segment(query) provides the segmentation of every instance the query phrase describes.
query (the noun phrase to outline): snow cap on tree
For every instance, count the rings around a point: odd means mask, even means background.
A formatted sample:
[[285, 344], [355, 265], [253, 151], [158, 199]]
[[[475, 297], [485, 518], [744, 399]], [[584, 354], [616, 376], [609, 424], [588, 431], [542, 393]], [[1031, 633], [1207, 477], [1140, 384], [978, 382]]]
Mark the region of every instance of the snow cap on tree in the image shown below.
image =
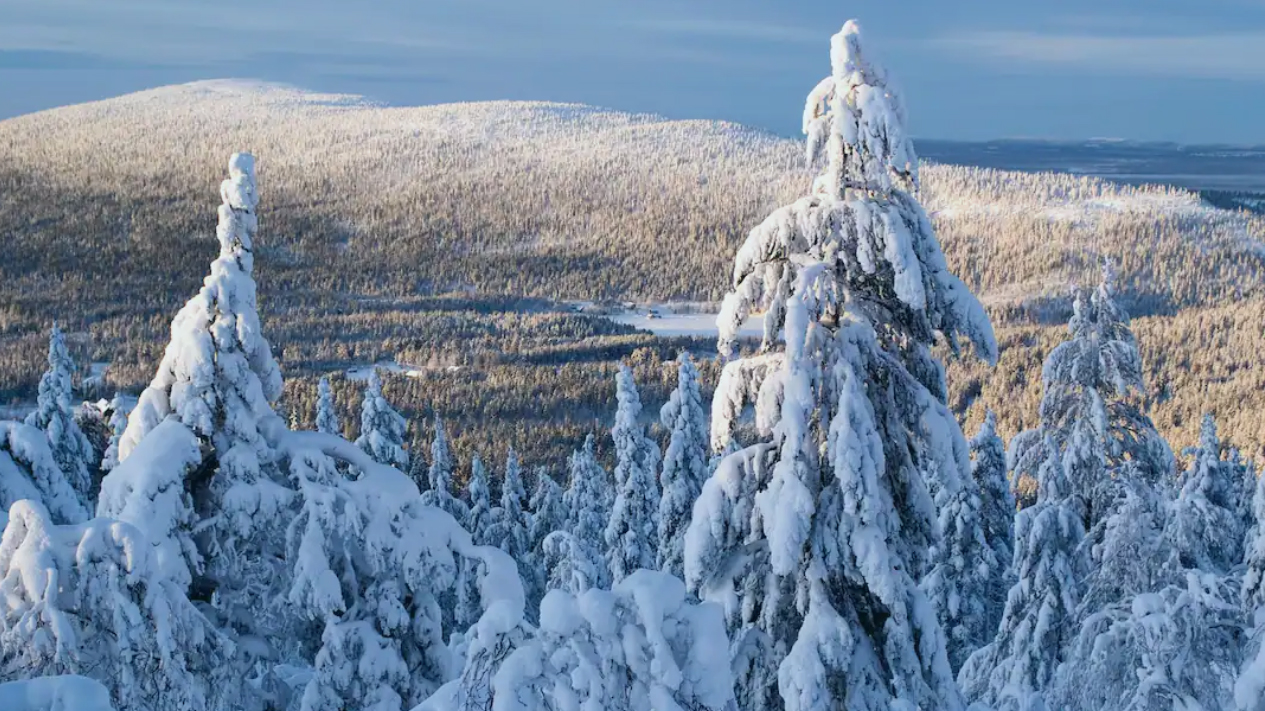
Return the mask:
[[41, 377], [38, 389], [37, 408], [26, 419], [26, 424], [44, 431], [53, 457], [80, 498], [87, 504], [95, 499], [91, 472], [98, 466], [92, 446], [74, 418], [72, 383], [74, 364], [68, 351], [62, 331], [54, 324], [49, 336], [48, 369]]
[[631, 370], [625, 365], [617, 373], [617, 408], [614, 425], [611, 431], [616, 458], [615, 478], [616, 494], [609, 521], [605, 529], [606, 557], [613, 580], [617, 583], [638, 569], [654, 569], [658, 548], [657, 512], [660, 498], [655, 471], [659, 461], [659, 449], [647, 438], [639, 422], [641, 404]]
[[382, 392], [381, 381], [375, 368], [370, 373], [362, 401], [361, 414], [361, 434], [355, 443], [377, 462], [405, 471], [408, 466], [408, 455], [403, 446], [407, 422], [388, 402]]

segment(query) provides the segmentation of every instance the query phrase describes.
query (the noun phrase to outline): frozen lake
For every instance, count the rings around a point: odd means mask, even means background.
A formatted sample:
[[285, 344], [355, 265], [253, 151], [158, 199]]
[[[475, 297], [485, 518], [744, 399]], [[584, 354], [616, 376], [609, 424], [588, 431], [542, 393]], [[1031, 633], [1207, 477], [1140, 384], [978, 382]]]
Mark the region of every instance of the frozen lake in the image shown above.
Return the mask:
[[[604, 316], [617, 323], [627, 325], [665, 337], [683, 336], [704, 337], [716, 337], [718, 333], [716, 313], [674, 313], [670, 304], [638, 308], [622, 313], [611, 314]], [[740, 330], [740, 336], [760, 339], [763, 334], [763, 314], [750, 317]], [[651, 310], [658, 315], [652, 317]]]

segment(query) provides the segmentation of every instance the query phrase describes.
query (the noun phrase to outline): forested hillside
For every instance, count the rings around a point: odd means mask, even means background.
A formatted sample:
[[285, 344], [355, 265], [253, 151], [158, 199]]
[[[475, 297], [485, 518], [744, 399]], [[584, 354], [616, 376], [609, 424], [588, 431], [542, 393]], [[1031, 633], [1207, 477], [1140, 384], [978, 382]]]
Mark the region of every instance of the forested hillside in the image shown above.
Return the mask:
[[[376, 107], [354, 97], [317, 95], [270, 85], [212, 82], [166, 88], [0, 122], [0, 231], [9, 240], [0, 272], [0, 394], [8, 402], [32, 399], [45, 329], [58, 319], [81, 361], [106, 363], [109, 386], [137, 390], [155, 366], [171, 314], [201, 278], [201, 266], [214, 251], [209, 203], [223, 154], [246, 147], [261, 156], [261, 181], [274, 197], [261, 208], [261, 311], [289, 379], [286, 398], [300, 422], [314, 417], [315, 376], [387, 359], [426, 367], [424, 380], [388, 376], [386, 386], [409, 414], [450, 416], [461, 443], [516, 441], [531, 454], [561, 433], [571, 446], [611, 410], [610, 397], [598, 395], [614, 361], [644, 347], [642, 361], [670, 360], [679, 346], [708, 350], [709, 342], [669, 343], [560, 308], [556, 299], [718, 300], [729, 284], [728, 255], [765, 212], [799, 193], [810, 178], [800, 145], [727, 123], [670, 121], [570, 105], [504, 102], [413, 108]], [[1148, 392], [1159, 427], [1178, 444], [1194, 443], [1200, 414], [1214, 411], [1228, 440], [1255, 454], [1263, 450], [1265, 426], [1252, 414], [1264, 406], [1262, 333], [1265, 220], [1209, 208], [1192, 194], [1171, 189], [1120, 187], [1094, 179], [931, 165], [924, 170], [922, 191], [951, 265], [988, 307], [1003, 347], [998, 370], [951, 364], [952, 403], [977, 424], [986, 405], [1021, 403], [1001, 410], [1000, 431], [1007, 436], [1034, 422], [1038, 394], [1035, 373], [1069, 312], [1068, 284], [1092, 282], [1102, 257], [1112, 257], [1148, 363]], [[559, 382], [595, 410], [560, 413], [534, 405], [540, 393], [523, 382]], [[477, 432], [501, 413], [526, 413], [534, 435]], [[360, 388], [334, 378], [339, 401], [349, 414]]]

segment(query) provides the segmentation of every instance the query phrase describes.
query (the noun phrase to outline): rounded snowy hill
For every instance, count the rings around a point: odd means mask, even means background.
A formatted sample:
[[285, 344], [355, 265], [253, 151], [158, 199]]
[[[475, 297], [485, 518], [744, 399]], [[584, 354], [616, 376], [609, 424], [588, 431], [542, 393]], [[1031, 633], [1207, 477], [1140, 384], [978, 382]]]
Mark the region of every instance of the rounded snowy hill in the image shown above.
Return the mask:
[[[167, 87], [0, 121], [0, 231], [9, 242], [0, 265], [0, 334], [18, 334], [23, 349], [0, 350], [2, 364], [22, 375], [0, 383], [0, 392], [38, 376], [38, 331], [55, 319], [92, 332], [102, 360], [135, 363], [126, 383], [150, 373], [173, 312], [195, 291], [217, 249], [212, 231], [228, 154], [251, 150], [259, 159], [261, 227], [255, 255], [263, 314], [278, 344], [293, 333], [338, 342], [361, 337], [388, 345], [404, 337], [401, 299], [452, 292], [580, 300], [717, 301], [728, 288], [734, 249], [771, 210], [807, 192], [810, 176], [800, 142], [721, 121], [680, 121], [569, 104], [506, 101], [417, 107], [387, 107], [353, 96], [321, 94], [258, 82], [214, 81]], [[988, 306], [1005, 344], [1046, 344], [1061, 333], [1070, 283], [1093, 283], [1104, 256], [1118, 263], [1126, 308], [1152, 320], [1138, 324], [1144, 346], [1222, 339], [1233, 347], [1194, 353], [1195, 363], [1176, 369], [1186, 356], [1147, 354], [1167, 388], [1196, 379], [1165, 419], [1191, 423], [1217, 400], [1253, 390], [1247, 383], [1265, 370], [1265, 343], [1228, 337], [1265, 313], [1265, 221], [1250, 214], [1213, 209], [1191, 192], [1161, 187], [1134, 188], [1085, 177], [926, 164], [920, 197], [931, 213], [951, 266]], [[1036, 396], [1039, 348], [1003, 353], [1004, 379], [973, 373], [954, 387], [992, 403]], [[1245, 439], [1265, 443], [1265, 432], [1244, 415]], [[503, 333], [463, 332], [452, 338], [503, 338]], [[303, 363], [311, 358], [298, 348], [282, 360]]]
[[[537, 102], [484, 102], [409, 108], [383, 106], [355, 96], [312, 93], [281, 85], [225, 79], [174, 86], [0, 121], [0, 176], [38, 181], [39, 187], [96, 212], [147, 248], [140, 253], [113, 239], [119, 229], [95, 229], [81, 222], [35, 241], [65, 256], [89, 258], [112, 272], [110, 257], [159, 258], [169, 247], [192, 247], [208, 255], [213, 245], [189, 241], [208, 232], [225, 155], [251, 149], [260, 158], [264, 247], [289, 268], [308, 266], [369, 291], [478, 289], [485, 292], [568, 298], [717, 299], [726, 288], [730, 254], [742, 236], [774, 207], [804, 192], [809, 179], [799, 143], [726, 122], [669, 120], [578, 105]], [[1101, 255], [1114, 255], [1129, 268], [1128, 251], [1140, 256], [1169, 252], [1172, 245], [1103, 241], [1085, 235], [1111, 229], [1122, 220], [1163, 220], [1190, 230], [1202, 245], [1236, 250], [1265, 236], [1258, 221], [1208, 208], [1193, 194], [1169, 189], [1119, 187], [1090, 178], [931, 166], [924, 171], [925, 200], [939, 220], [949, 256], [987, 300], [1013, 302], [1057, 292], [1070, 280], [1088, 278]], [[205, 258], [178, 258], [155, 268], [196, 274]], [[965, 265], [963, 248], [992, 258]], [[10, 197], [41, 199], [21, 183]], [[31, 216], [26, 209], [10, 207], [9, 217]], [[371, 267], [373, 282], [362, 284], [363, 267]], [[31, 268], [52, 266], [34, 254]]]

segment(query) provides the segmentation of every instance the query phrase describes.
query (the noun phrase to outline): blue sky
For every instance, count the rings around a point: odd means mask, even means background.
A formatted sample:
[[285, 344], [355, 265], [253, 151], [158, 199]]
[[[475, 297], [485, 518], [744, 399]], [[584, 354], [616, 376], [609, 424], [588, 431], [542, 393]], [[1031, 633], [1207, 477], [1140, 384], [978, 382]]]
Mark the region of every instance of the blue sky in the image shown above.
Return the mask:
[[915, 136], [952, 139], [1117, 137], [1130, 139], [1265, 144], [1265, 0], [1078, 0], [1001, 2], [978, 0], [858, 0], [850, 3], [807, 0], [371, 0], [0, 0], [0, 118], [190, 80], [230, 77], [259, 78], [320, 90], [357, 93], [398, 105], [507, 98], [572, 101], [678, 117], [734, 120], [789, 135], [797, 133], [803, 95], [828, 71], [828, 38], [848, 17], [860, 18], [872, 49], [891, 67], [907, 98]]

